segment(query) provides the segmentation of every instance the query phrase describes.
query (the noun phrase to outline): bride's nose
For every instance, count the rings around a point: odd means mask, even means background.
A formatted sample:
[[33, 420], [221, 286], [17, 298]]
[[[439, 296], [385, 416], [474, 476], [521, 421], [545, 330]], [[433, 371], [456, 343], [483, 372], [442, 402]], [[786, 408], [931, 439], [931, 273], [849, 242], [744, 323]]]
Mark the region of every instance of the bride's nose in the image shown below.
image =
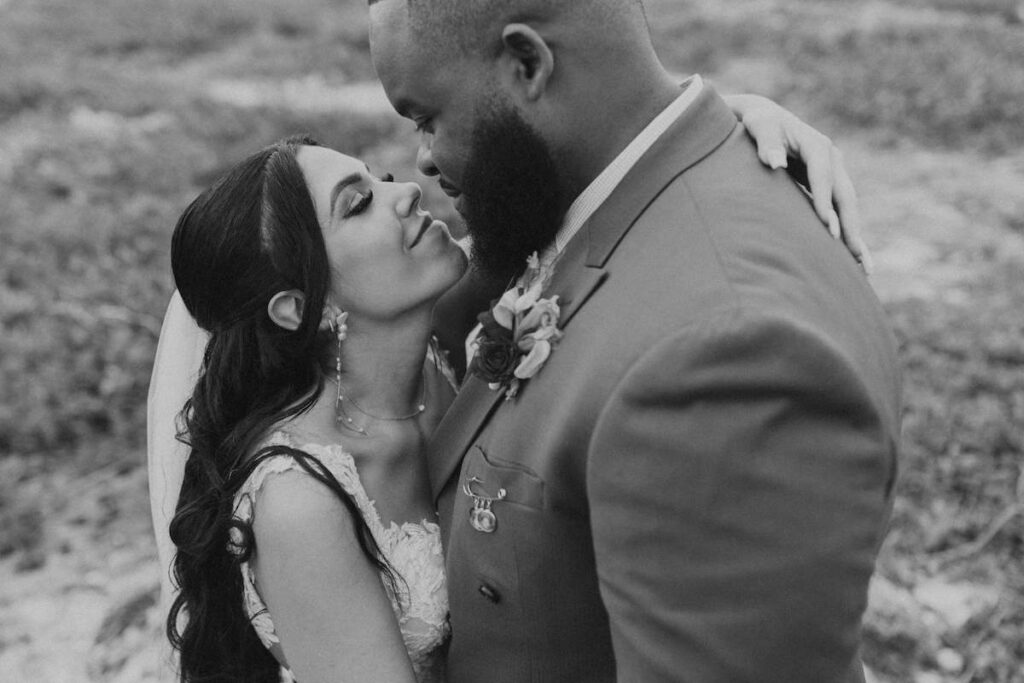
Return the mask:
[[399, 198], [396, 206], [396, 210], [400, 216], [405, 217], [410, 216], [417, 212], [422, 194], [422, 191], [418, 184], [411, 182], [398, 184], [399, 194]]

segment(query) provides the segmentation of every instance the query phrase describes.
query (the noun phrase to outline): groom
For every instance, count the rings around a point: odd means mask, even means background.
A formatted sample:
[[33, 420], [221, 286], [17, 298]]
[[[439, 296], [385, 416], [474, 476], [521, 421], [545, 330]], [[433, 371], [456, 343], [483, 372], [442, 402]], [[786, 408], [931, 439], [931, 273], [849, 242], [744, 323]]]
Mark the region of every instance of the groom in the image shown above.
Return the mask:
[[[446, 544], [453, 633], [447, 674], [453, 683], [551, 681], [862, 682], [857, 635], [876, 552], [890, 511], [899, 429], [899, 375], [892, 336], [880, 306], [847, 252], [819, 229], [808, 201], [786, 176], [765, 170], [736, 119], [715, 92], [696, 75], [680, 87], [655, 56], [640, 0], [371, 0], [371, 52], [392, 105], [422, 129], [419, 168], [437, 179], [467, 219], [477, 267], [438, 312], [468, 333], [475, 320], [455, 312], [482, 309], [518, 275], [534, 250], [555, 274], [538, 295], [557, 303], [557, 328], [539, 325], [551, 354], [533, 353], [525, 376], [513, 380], [490, 353], [507, 339], [508, 313], [499, 311], [474, 335], [476, 362], [430, 448], [430, 471]], [[538, 311], [545, 305], [532, 296], [520, 301]]]

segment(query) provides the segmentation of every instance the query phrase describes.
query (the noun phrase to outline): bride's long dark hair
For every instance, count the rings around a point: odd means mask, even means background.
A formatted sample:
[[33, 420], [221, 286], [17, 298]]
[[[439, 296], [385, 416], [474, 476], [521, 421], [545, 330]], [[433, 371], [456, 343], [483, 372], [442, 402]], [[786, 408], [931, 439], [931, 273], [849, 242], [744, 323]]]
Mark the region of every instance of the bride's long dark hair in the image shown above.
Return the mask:
[[[190, 447], [176, 513], [170, 525], [170, 536], [177, 549], [171, 572], [179, 590], [165, 625], [170, 642], [180, 652], [180, 679], [184, 682], [278, 682], [278, 663], [259, 640], [244, 609], [240, 564], [251, 557], [256, 547], [251, 526], [233, 518], [233, 497], [250, 473], [265, 458], [285, 452], [338, 496], [350, 511], [363, 552], [394, 586], [395, 575], [382, 555], [352, 499], [319, 460], [303, 452], [281, 446], [257, 449], [258, 444], [276, 424], [312, 408], [324, 385], [323, 363], [331, 337], [318, 329], [329, 285], [329, 264], [315, 208], [296, 158], [300, 146], [318, 144], [307, 137], [292, 137], [269, 146], [240, 163], [192, 202], [177, 222], [172, 241], [172, 266], [175, 283], [191, 315], [210, 335], [195, 390], [182, 411], [180, 439]], [[294, 331], [285, 330], [269, 319], [266, 306], [275, 293], [294, 288], [306, 296], [301, 325]]]

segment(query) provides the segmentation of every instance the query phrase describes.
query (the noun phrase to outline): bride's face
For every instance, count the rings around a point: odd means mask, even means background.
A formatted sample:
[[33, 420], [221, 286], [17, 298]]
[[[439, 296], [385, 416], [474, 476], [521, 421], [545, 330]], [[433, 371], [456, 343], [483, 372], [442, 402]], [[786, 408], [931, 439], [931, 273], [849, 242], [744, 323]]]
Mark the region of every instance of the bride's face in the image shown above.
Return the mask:
[[457, 281], [466, 269], [467, 259], [463, 251], [453, 240], [445, 224], [432, 218], [419, 204], [421, 189], [414, 183], [395, 183], [374, 176], [363, 162], [327, 148], [305, 146], [299, 150], [297, 158], [313, 200], [323, 234], [331, 269], [330, 301], [351, 313], [381, 320], [393, 319], [432, 302]]

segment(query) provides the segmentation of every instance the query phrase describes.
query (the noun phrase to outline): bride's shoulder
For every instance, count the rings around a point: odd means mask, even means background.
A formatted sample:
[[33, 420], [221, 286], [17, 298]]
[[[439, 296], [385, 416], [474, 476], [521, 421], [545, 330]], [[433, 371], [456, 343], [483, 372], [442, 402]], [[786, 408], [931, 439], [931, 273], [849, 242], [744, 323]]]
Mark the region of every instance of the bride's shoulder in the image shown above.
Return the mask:
[[[329, 445], [306, 442], [285, 432], [275, 432], [262, 442], [254, 457], [257, 462], [236, 495], [236, 517], [253, 522], [258, 535], [276, 532], [302, 522], [304, 530], [330, 532], [334, 525], [329, 523], [330, 529], [324, 529], [322, 521], [325, 516], [347, 518], [347, 510], [337, 492], [332, 490], [332, 482], [336, 482], [360, 507], [369, 504], [355, 468], [353, 457], [339, 445]], [[253, 514], [257, 506], [260, 514]]]
[[275, 471], [273, 476], [265, 477], [259, 489], [258, 500], [253, 501], [259, 512], [251, 517], [254, 532], [262, 542], [269, 536], [285, 539], [288, 534], [295, 534], [298, 528], [309, 539], [333, 537], [341, 528], [351, 528], [351, 523], [344, 523], [348, 516], [348, 512], [340, 498], [326, 486], [301, 468], [290, 467]]
[[289, 475], [286, 479], [304, 481], [304, 485], [325, 488], [323, 482], [328, 474], [345, 488], [350, 495], [362, 493], [353, 457], [339, 444], [323, 444], [305, 441], [284, 431], [279, 430], [273, 432], [260, 442], [253, 457], [255, 464], [245, 481], [239, 489], [236, 498], [246, 496], [253, 498], [259, 493], [262, 502], [264, 491], [270, 484], [284, 480], [283, 475]]

